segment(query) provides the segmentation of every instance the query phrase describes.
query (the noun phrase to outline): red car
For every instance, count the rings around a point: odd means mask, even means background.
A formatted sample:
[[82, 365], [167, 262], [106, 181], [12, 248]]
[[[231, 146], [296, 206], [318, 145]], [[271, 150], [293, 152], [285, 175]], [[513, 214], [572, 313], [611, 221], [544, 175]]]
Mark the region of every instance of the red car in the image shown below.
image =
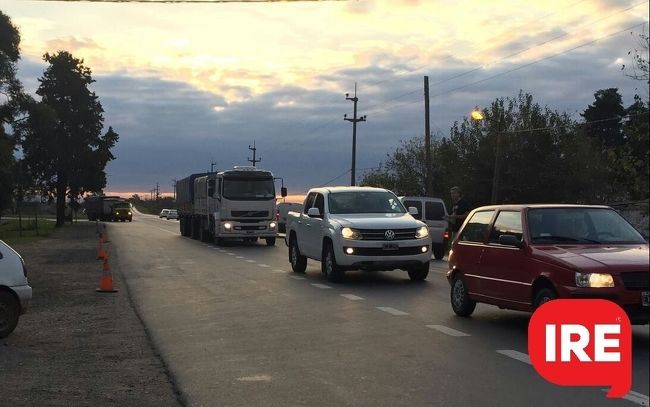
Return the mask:
[[447, 278], [451, 286], [451, 304], [455, 314], [468, 317], [474, 311], [477, 301], [515, 310], [532, 311], [542, 303], [557, 298], [595, 298], [611, 300], [623, 308], [633, 324], [648, 324], [650, 319], [649, 248], [647, 240], [613, 209], [605, 206], [563, 205], [502, 205], [477, 208], [470, 213], [454, 241], [450, 252]]

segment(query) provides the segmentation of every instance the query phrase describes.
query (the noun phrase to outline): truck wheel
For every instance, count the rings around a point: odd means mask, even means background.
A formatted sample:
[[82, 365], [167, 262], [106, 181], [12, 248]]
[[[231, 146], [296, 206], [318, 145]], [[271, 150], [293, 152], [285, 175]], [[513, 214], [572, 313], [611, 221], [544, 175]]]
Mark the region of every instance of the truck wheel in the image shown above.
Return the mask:
[[0, 291], [0, 338], [4, 338], [13, 332], [18, 322], [20, 306], [17, 300], [10, 292], [4, 291]]
[[472, 314], [476, 306], [476, 302], [469, 297], [467, 288], [461, 276], [457, 274], [452, 283], [450, 295], [451, 299], [451, 305], [453, 310], [458, 316], [467, 317]]
[[217, 246], [224, 246], [225, 244], [225, 239], [221, 237], [215, 237], [214, 241]]
[[274, 246], [276, 242], [276, 238], [274, 237], [270, 237], [272, 238], [265, 238], [267, 246]]
[[429, 271], [429, 262], [427, 262], [411, 268], [407, 270], [409, 276], [412, 281], [423, 281], [427, 278]]
[[444, 245], [440, 244], [434, 244], [432, 247], [433, 254], [435, 259], [438, 260], [442, 260], [444, 257], [445, 253], [445, 249]]
[[321, 264], [323, 275], [324, 273], [329, 281], [335, 283], [341, 282], [343, 280], [344, 272], [340, 266], [336, 262], [334, 251], [331, 243], [327, 242], [324, 249], [324, 253]]
[[179, 228], [181, 236], [186, 236], [184, 225], [185, 227], [185, 224], [184, 219], [180, 219]]
[[289, 258], [292, 268], [295, 273], [305, 273], [306, 268], [307, 264], [307, 258], [301, 254], [298, 246], [296, 238], [292, 238], [290, 241], [289, 250]]
[[196, 220], [192, 219], [191, 224], [191, 235], [192, 239], [196, 239], [195, 240], [199, 238], [199, 230], [200, 224]]

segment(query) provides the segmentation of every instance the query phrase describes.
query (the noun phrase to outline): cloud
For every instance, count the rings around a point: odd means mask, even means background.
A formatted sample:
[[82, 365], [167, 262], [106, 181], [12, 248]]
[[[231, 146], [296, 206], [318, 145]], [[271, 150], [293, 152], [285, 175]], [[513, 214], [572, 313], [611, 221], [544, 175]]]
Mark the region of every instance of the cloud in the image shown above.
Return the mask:
[[103, 50], [104, 48], [99, 45], [93, 40], [90, 38], [78, 38], [74, 36], [70, 36], [62, 38], [57, 38], [46, 41], [46, 48], [52, 51], [49, 52], [67, 51], [74, 55], [82, 50]]

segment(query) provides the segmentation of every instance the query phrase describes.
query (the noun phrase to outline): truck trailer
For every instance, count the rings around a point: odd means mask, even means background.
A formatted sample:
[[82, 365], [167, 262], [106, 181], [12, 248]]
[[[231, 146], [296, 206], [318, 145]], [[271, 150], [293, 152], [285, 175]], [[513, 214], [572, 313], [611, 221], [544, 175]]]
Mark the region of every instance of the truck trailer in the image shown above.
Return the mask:
[[[213, 173], [196, 173], [176, 182], [176, 198], [181, 235], [207, 242], [212, 241], [221, 246], [227, 239], [242, 239], [246, 241], [255, 241], [261, 238], [266, 240], [266, 244], [270, 246], [274, 245], [277, 237], [277, 223], [274, 218], [276, 200], [274, 178], [272, 172], [250, 167], [241, 167], [237, 166], [232, 169]], [[286, 197], [286, 189], [282, 187], [282, 194]]]

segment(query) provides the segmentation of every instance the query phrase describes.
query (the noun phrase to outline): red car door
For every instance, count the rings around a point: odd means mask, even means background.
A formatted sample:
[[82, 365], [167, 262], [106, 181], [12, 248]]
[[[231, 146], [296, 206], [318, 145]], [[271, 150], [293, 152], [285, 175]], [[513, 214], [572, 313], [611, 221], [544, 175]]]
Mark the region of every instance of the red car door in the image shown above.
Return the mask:
[[[531, 303], [531, 270], [526, 265], [526, 249], [523, 245], [522, 213], [518, 210], [501, 210], [497, 215], [490, 232], [488, 242], [484, 250], [479, 267], [482, 278], [483, 293], [491, 298], [490, 302], [512, 308], [528, 308]], [[505, 235], [512, 236], [523, 246], [519, 247], [499, 243], [499, 237]]]
[[489, 226], [495, 210], [486, 210], [473, 213], [453, 243], [453, 252], [450, 259], [450, 266], [460, 270], [463, 276], [469, 291], [470, 295], [480, 295], [483, 291], [481, 276], [480, 264], [482, 255], [485, 248], [485, 243]]

